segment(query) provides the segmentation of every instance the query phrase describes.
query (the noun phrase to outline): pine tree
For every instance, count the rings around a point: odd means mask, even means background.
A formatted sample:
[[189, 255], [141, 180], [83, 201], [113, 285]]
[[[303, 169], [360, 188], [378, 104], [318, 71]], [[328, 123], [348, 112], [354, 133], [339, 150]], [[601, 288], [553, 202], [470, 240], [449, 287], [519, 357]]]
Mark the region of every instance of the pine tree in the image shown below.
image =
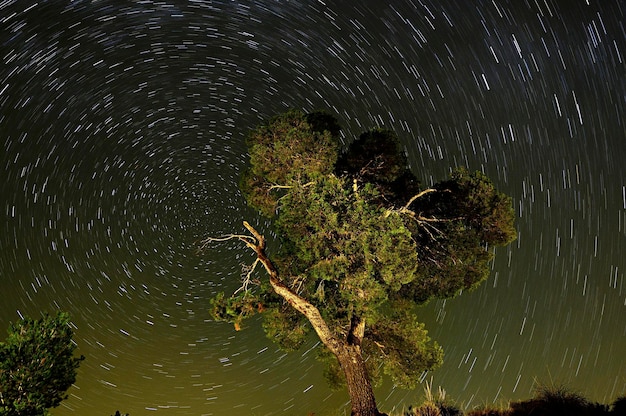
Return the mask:
[[44, 315], [40, 320], [26, 318], [10, 325], [8, 337], [5, 342], [0, 342], [0, 416], [35, 416], [47, 414], [49, 408], [58, 406], [67, 396], [66, 392], [76, 379], [76, 371], [84, 357], [74, 357], [74, 351], [76, 347], [72, 340], [73, 332], [69, 324], [69, 317], [67, 313], [60, 312], [55, 316]]
[[[249, 136], [250, 167], [243, 176], [240, 184], [249, 204], [271, 219], [280, 246], [272, 256], [266, 254], [265, 237], [245, 221], [249, 234], [206, 239], [204, 244], [239, 237], [256, 256], [253, 265], [244, 271], [242, 288], [232, 295], [219, 294], [211, 301], [214, 319], [232, 322], [238, 330], [245, 318], [262, 311], [267, 335], [285, 349], [293, 350], [301, 346], [311, 328], [321, 340], [319, 357], [328, 364], [327, 377], [333, 384], [346, 386], [350, 395], [353, 415], [364, 416], [379, 415], [372, 388], [385, 373], [398, 385], [413, 389], [421, 373], [440, 366], [443, 355], [441, 347], [431, 339], [417, 317], [416, 307], [433, 298], [453, 297], [463, 290], [475, 288], [488, 277], [488, 263], [494, 254], [491, 247], [506, 245], [516, 237], [511, 199], [498, 191], [484, 174], [458, 169], [446, 180], [424, 190], [408, 166], [394, 132], [374, 130], [364, 133], [340, 154], [338, 122], [329, 114], [289, 111], [256, 128]], [[260, 262], [270, 278], [254, 277], [254, 269]]]

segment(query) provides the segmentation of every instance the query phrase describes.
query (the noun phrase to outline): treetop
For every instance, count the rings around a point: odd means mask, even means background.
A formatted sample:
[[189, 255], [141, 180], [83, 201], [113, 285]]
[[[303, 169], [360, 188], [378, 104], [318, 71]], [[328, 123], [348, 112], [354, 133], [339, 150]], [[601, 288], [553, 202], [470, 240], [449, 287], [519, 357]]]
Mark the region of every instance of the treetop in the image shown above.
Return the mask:
[[[376, 129], [363, 133], [342, 152], [339, 143], [339, 125], [335, 118], [325, 113], [306, 114], [292, 110], [275, 117], [253, 130], [248, 139], [250, 166], [242, 178], [241, 188], [249, 204], [271, 219], [280, 247], [268, 259], [286, 289], [318, 310], [337, 339], [359, 339], [373, 366], [378, 364], [399, 383], [410, 386], [417, 372], [436, 367], [441, 360], [441, 351], [417, 320], [414, 307], [434, 298], [450, 297], [478, 285], [487, 278], [494, 247], [509, 244], [516, 236], [511, 199], [497, 190], [486, 175], [461, 168], [453, 171], [450, 177], [428, 188], [421, 187], [419, 180], [409, 168], [398, 138], [392, 131]], [[213, 302], [214, 317], [240, 325], [242, 319], [258, 312], [264, 312], [266, 332], [288, 348], [297, 348], [303, 341], [310, 327], [307, 318], [293, 308], [293, 303], [278, 295], [271, 285], [259, 280], [257, 285], [237, 292], [235, 296], [218, 295]]]

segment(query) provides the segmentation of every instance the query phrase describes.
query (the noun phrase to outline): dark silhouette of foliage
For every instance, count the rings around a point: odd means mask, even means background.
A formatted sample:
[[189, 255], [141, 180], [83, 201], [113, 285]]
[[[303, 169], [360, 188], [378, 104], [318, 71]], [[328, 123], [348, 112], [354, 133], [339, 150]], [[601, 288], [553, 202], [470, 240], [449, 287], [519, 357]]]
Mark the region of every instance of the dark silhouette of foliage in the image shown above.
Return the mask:
[[464, 413], [468, 416], [508, 416], [510, 413], [509, 409], [502, 409], [482, 408], [478, 408], [480, 409], [475, 409], [471, 410], [466, 413]]
[[271, 219], [280, 247], [272, 256], [265, 255], [265, 238], [246, 222], [250, 236], [235, 235], [258, 255], [254, 265], [262, 263], [270, 277], [269, 281], [252, 276], [253, 267], [244, 272], [242, 288], [230, 297], [220, 293], [211, 301], [214, 319], [229, 321], [240, 329], [242, 320], [258, 312], [263, 312], [265, 332], [285, 349], [292, 350], [301, 346], [311, 328], [320, 338], [321, 357], [329, 364], [327, 374], [335, 385], [345, 382], [351, 395], [354, 414], [378, 414], [370, 384], [386, 374], [398, 385], [413, 388], [423, 371], [436, 368], [442, 361], [442, 349], [429, 338], [423, 324], [417, 320], [416, 307], [432, 298], [450, 297], [478, 285], [487, 278], [494, 247], [508, 244], [516, 237], [511, 199], [497, 190], [486, 176], [461, 169], [453, 172], [450, 178], [425, 190], [408, 167], [398, 139], [393, 132], [382, 130], [366, 131], [341, 154], [338, 137], [340, 129], [336, 120], [328, 114], [290, 111], [274, 118], [252, 131], [248, 139], [250, 166], [239, 184], [249, 204]]
[[612, 403], [611, 408], [611, 414], [617, 416], [626, 416], [626, 396], [623, 396], [619, 397]]
[[613, 416], [624, 415], [624, 401], [623, 397], [616, 399], [612, 406], [590, 401], [580, 394], [572, 391], [562, 386], [542, 386], [537, 387], [534, 397], [524, 400], [511, 402], [507, 409], [489, 408], [474, 409], [466, 412], [466, 416], [580, 416]]
[[8, 338], [0, 344], [0, 416], [18, 416], [25, 415], [34, 416], [47, 414], [49, 408], [58, 406], [67, 396], [66, 392], [76, 379], [76, 371], [84, 357], [74, 357], [74, 351], [76, 347], [72, 340], [73, 332], [69, 324], [69, 316], [65, 313], [60, 312], [55, 316], [44, 315], [40, 320], [26, 318], [10, 325]]
[[336, 169], [338, 173], [360, 178], [362, 181], [379, 185], [390, 184], [397, 180], [407, 169], [407, 160], [404, 154], [399, 151], [400, 141], [392, 131], [378, 129], [364, 133], [349, 146], [348, 150], [338, 161]]
[[544, 386], [538, 386], [535, 397], [529, 400], [510, 403], [511, 410], [509, 414], [512, 416], [535, 415], [540, 416], [570, 416], [574, 415], [587, 416], [600, 416], [608, 414], [608, 407], [600, 404], [589, 402], [585, 397], [562, 386], [556, 386], [552, 387]]

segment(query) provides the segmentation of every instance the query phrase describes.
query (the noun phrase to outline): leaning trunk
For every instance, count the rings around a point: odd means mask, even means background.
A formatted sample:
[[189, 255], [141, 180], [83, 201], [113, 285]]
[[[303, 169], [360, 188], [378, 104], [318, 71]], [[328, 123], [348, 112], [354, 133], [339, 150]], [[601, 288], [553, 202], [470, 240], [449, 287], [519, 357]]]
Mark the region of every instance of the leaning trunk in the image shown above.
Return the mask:
[[351, 416], [386, 416], [378, 411], [371, 384], [361, 352], [360, 346], [364, 335], [365, 321], [360, 317], [356, 315], [352, 317], [349, 334], [345, 341], [340, 340], [335, 336], [327, 325], [319, 311], [314, 305], [294, 292], [280, 280], [277, 270], [265, 253], [265, 238], [248, 223], [244, 221], [244, 225], [255, 238], [238, 237], [257, 254], [258, 261], [262, 263], [270, 277], [270, 283], [275, 292], [282, 297], [294, 308], [307, 318], [322, 342], [337, 358], [345, 375], [352, 406]]
[[348, 391], [350, 396], [352, 409], [351, 416], [380, 416], [384, 415], [378, 411], [371, 383], [367, 373], [366, 366], [361, 353], [360, 347], [356, 345], [347, 345], [337, 351], [335, 354], [345, 375]]

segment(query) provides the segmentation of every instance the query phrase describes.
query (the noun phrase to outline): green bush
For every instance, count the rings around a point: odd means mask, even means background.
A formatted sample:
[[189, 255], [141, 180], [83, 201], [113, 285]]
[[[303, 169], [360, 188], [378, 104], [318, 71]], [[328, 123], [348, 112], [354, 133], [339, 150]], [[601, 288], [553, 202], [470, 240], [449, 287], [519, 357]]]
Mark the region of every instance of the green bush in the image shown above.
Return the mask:
[[0, 416], [38, 416], [47, 414], [49, 408], [58, 406], [67, 396], [66, 392], [76, 379], [76, 371], [84, 357], [74, 357], [74, 351], [76, 347], [72, 340], [73, 332], [69, 324], [69, 314], [60, 312], [55, 316], [44, 315], [39, 321], [24, 317], [20, 322], [10, 324], [9, 335], [5, 342], [0, 342]]

